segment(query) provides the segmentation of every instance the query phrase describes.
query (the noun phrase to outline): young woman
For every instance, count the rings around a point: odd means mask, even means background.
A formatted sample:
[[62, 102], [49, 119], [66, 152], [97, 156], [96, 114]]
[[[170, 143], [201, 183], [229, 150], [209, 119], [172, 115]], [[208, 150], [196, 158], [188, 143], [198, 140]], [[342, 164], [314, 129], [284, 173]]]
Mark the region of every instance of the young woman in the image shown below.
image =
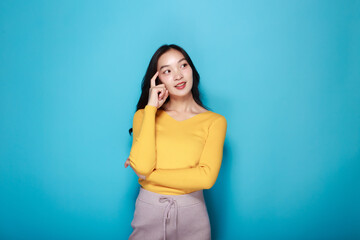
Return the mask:
[[203, 195], [203, 189], [210, 189], [216, 181], [221, 165], [223, 153], [223, 148], [227, 127], [227, 122], [224, 116], [206, 109], [201, 102], [198, 87], [200, 77], [188, 54], [179, 46], [173, 44], [161, 46], [152, 57], [142, 83], [142, 91], [133, 120], [133, 127], [128, 131], [133, 133], [133, 139], [129, 157], [125, 163], [125, 167], [131, 166], [139, 178], [140, 190], [135, 205], [134, 219], [131, 223], [133, 231], [128, 239], [132, 240], [154, 240], [163, 239], [206, 240], [211, 239], [210, 223]]

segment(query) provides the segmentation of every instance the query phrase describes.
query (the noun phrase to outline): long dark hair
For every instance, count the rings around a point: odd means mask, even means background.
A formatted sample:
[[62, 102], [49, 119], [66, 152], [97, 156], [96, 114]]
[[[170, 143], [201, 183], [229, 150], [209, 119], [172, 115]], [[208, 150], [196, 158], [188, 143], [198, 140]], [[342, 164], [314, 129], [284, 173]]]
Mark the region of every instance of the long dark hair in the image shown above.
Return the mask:
[[[140, 109], [142, 109], [147, 105], [149, 96], [150, 82], [151, 79], [157, 71], [158, 60], [163, 54], [172, 49], [177, 50], [182, 53], [186, 60], [192, 68], [193, 76], [193, 85], [191, 91], [194, 99], [196, 103], [208, 110], [208, 109], [202, 102], [200, 98], [200, 93], [198, 88], [200, 81], [200, 76], [195, 67], [191, 59], [184, 49], [177, 45], [173, 44], [169, 45], [165, 44], [159, 47], [152, 57], [149, 64], [141, 85], [142, 91], [140, 98], [137, 104], [135, 112]], [[160, 108], [160, 109], [169, 101], [170, 97], [168, 97], [164, 103]], [[159, 77], [156, 80], [156, 85], [161, 83]], [[129, 133], [131, 136], [132, 128], [130, 128]]]

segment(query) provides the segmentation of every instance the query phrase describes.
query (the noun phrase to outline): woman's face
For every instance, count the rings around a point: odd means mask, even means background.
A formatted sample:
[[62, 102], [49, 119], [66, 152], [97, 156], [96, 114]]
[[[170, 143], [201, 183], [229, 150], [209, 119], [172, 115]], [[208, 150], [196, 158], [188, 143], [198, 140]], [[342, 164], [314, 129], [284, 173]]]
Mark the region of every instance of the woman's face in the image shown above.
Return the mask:
[[[164, 84], [168, 90], [170, 95], [174, 95], [183, 96], [191, 92], [192, 87], [193, 83], [193, 73], [191, 67], [181, 52], [171, 49], [165, 53], [158, 59], [157, 70], [159, 72], [159, 76], [160, 81]], [[182, 86], [176, 86], [184, 82], [186, 84]]]

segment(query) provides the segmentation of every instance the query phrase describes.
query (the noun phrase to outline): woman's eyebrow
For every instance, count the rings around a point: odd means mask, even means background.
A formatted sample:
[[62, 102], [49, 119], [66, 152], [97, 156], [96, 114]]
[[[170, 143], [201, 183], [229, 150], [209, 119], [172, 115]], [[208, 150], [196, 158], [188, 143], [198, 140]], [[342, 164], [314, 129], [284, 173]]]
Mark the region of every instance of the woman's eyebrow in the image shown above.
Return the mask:
[[[170, 65], [164, 65], [160, 67], [159, 71], [163, 68], [168, 66]], [[182, 61], [183, 60], [185, 60], [185, 57], [181, 59], [178, 61], [178, 63]]]

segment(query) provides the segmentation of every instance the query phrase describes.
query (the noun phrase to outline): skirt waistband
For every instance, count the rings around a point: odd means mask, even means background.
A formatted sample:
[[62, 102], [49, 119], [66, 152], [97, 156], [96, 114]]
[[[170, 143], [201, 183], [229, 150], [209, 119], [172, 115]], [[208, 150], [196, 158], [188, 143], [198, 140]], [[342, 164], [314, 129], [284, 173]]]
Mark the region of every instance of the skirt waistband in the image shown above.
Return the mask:
[[[197, 203], [204, 202], [203, 190], [196, 191], [188, 194], [178, 195], [166, 195], [153, 192], [144, 189], [144, 188], [140, 187], [138, 198], [139, 199], [144, 202], [155, 205], [159, 205], [159, 199], [165, 199], [163, 198], [176, 200], [178, 207], [192, 205]], [[162, 205], [161, 202], [160, 205]]]

